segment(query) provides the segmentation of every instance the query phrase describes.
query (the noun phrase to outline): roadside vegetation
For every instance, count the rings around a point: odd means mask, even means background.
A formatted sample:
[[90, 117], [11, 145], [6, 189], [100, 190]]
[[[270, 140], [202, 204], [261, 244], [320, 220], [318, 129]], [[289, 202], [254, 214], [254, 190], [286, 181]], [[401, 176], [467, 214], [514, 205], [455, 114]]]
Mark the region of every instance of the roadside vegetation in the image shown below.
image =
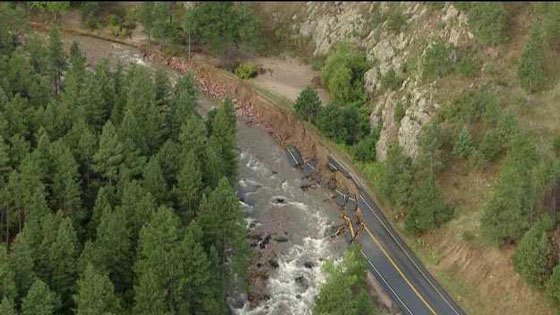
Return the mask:
[[[106, 60], [99, 62], [92, 71], [87, 70], [84, 52], [74, 43], [67, 59], [57, 28], [53, 26], [47, 43], [36, 38], [23, 44], [17, 36], [1, 36], [0, 41], [2, 60], [0, 72], [6, 74], [0, 85], [0, 172], [1, 236], [4, 245], [0, 251], [0, 308], [2, 314], [170, 314], [227, 314], [226, 293], [234, 287], [245, 288], [249, 254], [244, 217], [233, 189], [236, 180], [235, 123], [233, 103], [226, 99], [207, 122], [197, 112], [197, 86], [189, 73], [172, 86], [163, 71], [154, 75], [138, 65], [127, 69]], [[0, 16], [4, 21], [2, 31], [12, 35], [22, 27], [19, 11], [10, 4], [1, 4]]]
[[361, 255], [360, 251], [359, 244], [353, 244], [347, 250], [342, 260], [336, 263], [331, 260], [327, 261], [323, 267], [327, 274], [327, 281], [321, 285], [314, 310], [314, 314], [320, 315], [337, 314], [364, 314], [373, 315], [378, 314], [378, 312], [369, 296], [366, 282], [367, 274], [367, 267], [365, 258]]

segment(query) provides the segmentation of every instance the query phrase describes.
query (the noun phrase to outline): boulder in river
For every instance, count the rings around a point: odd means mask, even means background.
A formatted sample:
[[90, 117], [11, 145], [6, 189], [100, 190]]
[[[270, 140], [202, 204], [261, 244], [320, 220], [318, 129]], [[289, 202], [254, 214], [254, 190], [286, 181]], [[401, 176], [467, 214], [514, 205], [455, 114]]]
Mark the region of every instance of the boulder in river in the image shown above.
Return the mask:
[[308, 261], [304, 263], [304, 266], [307, 268], [311, 269], [316, 265], [312, 262]]
[[271, 267], [276, 268], [280, 267], [279, 266], [278, 262], [274, 259], [271, 259], [267, 262], [269, 263]]
[[274, 239], [275, 241], [280, 243], [281, 242], [288, 242], [288, 238], [284, 236], [276, 236]]

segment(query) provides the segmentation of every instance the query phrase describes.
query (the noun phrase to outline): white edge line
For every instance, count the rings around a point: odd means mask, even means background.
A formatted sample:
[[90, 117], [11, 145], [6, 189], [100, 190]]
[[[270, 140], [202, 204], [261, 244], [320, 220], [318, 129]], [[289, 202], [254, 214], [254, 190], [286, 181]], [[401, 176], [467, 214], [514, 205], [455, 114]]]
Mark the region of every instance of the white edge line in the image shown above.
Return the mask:
[[420, 267], [416, 263], [400, 243], [387, 227], [381, 218], [377, 215], [373, 209], [369, 204], [367, 200], [364, 199], [360, 192], [360, 197], [368, 207], [371, 212], [375, 215], [378, 220], [384, 227], [388, 233], [398, 245], [405, 254], [414, 265], [418, 271], [422, 274], [432, 287], [456, 314], [460, 315], [461, 313], [457, 312], [455, 308], [441, 292], [437, 288], [434, 284]]
[[363, 250], [360, 250], [362, 254], [369, 264], [385, 284], [393, 294], [406, 309], [410, 314], [414, 314], [399, 296], [393, 289], [382, 275], [369, 259], [364, 253]]

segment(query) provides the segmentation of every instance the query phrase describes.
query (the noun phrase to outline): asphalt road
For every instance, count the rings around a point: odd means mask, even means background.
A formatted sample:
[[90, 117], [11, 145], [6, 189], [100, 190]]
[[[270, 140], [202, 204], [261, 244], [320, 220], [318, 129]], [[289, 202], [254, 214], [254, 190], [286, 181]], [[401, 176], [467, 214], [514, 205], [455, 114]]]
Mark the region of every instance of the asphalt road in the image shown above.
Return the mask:
[[368, 261], [369, 269], [397, 304], [404, 314], [446, 314], [457, 315], [465, 313], [425, 268], [392, 227], [375, 203], [365, 192], [360, 192], [358, 198], [358, 205], [361, 210], [364, 228], [357, 240], [362, 246], [362, 253]]
[[[334, 171], [339, 171], [347, 177], [352, 179], [359, 189], [359, 193], [355, 199], [362, 214], [363, 229], [355, 241], [359, 242], [362, 246], [362, 255], [367, 259], [369, 269], [392, 298], [404, 314], [438, 314], [461, 315], [465, 313], [425, 268], [419, 260], [393, 228], [377, 205], [365, 191], [359, 179], [352, 175], [344, 165], [331, 156], [329, 160], [329, 168]], [[358, 228], [353, 206], [345, 208], [350, 221], [355, 222], [353, 231]]]

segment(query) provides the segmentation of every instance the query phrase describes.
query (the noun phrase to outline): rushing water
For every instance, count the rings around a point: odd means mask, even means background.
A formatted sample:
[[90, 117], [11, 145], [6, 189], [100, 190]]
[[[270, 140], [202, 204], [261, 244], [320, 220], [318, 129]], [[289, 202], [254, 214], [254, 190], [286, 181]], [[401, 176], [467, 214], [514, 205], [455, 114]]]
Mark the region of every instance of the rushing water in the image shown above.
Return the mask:
[[237, 139], [240, 152], [239, 157], [239, 189], [244, 192], [245, 200], [254, 206], [246, 206], [249, 217], [259, 222], [257, 228], [279, 235], [286, 235], [289, 241], [284, 243], [271, 242], [278, 254], [278, 267], [271, 272], [267, 286], [269, 298], [251, 310], [247, 304], [236, 314], [311, 314], [318, 287], [324, 277], [321, 267], [326, 259], [339, 257], [345, 245], [341, 238], [334, 239], [330, 237], [331, 231], [340, 221], [339, 212], [329, 199], [327, 191], [319, 187], [303, 191], [300, 187], [302, 183], [302, 175], [300, 171], [292, 168], [283, 149], [278, 146], [269, 134], [257, 126], [249, 126], [239, 122]]
[[[243, 196], [248, 225], [271, 234], [284, 236], [288, 241], [279, 242], [272, 240], [269, 245], [277, 254], [278, 268], [272, 269], [266, 284], [269, 299], [262, 301], [254, 308], [250, 308], [248, 303], [233, 312], [239, 315], [276, 314], [311, 314], [319, 284], [325, 279], [321, 267], [326, 259], [340, 257], [346, 245], [342, 238], [331, 239], [330, 235], [334, 227], [341, 223], [338, 210], [329, 199], [328, 193], [324, 188], [318, 187], [304, 191], [300, 188], [302, 181], [302, 172], [291, 167], [284, 151], [267, 132], [258, 126], [250, 126], [239, 120], [237, 137], [239, 153], [238, 163], [239, 175], [238, 189]], [[140, 52], [136, 49], [93, 38], [76, 35], [65, 35], [64, 40], [68, 46], [72, 40], [78, 41], [82, 49], [86, 51], [89, 60], [93, 64], [100, 58], [119, 59], [126, 65], [133, 64], [140, 64], [153, 69], [156, 65], [143, 60]], [[205, 112], [216, 104], [206, 99], [201, 99], [201, 111]], [[170, 71], [171, 77], [177, 77], [176, 73]]]

